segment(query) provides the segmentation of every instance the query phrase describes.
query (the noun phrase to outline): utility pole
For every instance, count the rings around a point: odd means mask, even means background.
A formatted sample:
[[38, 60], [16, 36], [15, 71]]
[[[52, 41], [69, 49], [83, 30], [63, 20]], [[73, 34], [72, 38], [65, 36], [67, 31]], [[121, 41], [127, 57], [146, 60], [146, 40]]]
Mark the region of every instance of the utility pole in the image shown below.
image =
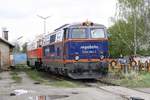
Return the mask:
[[45, 17], [38, 15], [37, 16], [42, 19], [43, 19], [43, 22], [44, 26], [43, 24], [44, 30], [44, 34], [46, 34], [46, 20], [52, 16], [49, 16]]

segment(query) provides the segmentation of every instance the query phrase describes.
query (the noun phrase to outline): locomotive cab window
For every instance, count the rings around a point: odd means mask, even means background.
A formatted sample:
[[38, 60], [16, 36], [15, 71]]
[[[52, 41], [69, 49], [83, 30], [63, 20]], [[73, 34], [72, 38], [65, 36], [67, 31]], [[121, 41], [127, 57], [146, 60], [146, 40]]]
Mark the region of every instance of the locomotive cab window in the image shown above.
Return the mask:
[[81, 29], [76, 28], [72, 29], [71, 33], [71, 37], [74, 38], [86, 38], [86, 29]]
[[91, 38], [105, 38], [105, 34], [104, 29], [91, 29]]

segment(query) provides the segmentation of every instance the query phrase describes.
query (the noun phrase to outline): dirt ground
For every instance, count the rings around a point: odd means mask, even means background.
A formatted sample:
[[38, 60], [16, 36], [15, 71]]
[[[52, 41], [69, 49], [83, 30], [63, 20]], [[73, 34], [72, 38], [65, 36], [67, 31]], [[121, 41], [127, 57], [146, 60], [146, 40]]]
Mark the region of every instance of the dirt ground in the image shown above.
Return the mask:
[[[1, 73], [0, 74], [1, 79], [0, 82], [0, 100], [10, 100], [11, 97], [11, 100], [56, 100], [80, 100], [78, 99], [87, 100], [99, 100], [100, 98], [103, 100], [120, 100], [122, 99], [120, 96], [109, 93], [102, 90], [100, 90], [96, 88], [58, 88], [44, 85], [38, 84], [33, 84], [36, 82], [32, 80], [23, 72], [19, 73], [19, 75], [22, 79], [22, 82], [20, 83], [15, 83], [11, 78], [10, 72], [3, 72]], [[12, 95], [14, 96], [9, 96]], [[17, 90], [19, 91], [16, 91]], [[23, 93], [20, 93], [21, 92]]]
[[[21, 83], [17, 83], [13, 80], [12, 80], [10, 72], [3, 72], [1, 73], [0, 74], [0, 100], [127, 100], [127, 98], [122, 95], [123, 94], [125, 95], [123, 90], [127, 91], [125, 87], [125, 89], [120, 87], [101, 86], [97, 87], [99, 88], [93, 87], [74, 88], [59, 88], [47, 85], [39, 84], [35, 84], [34, 85], [35, 81], [31, 80], [25, 72], [20, 72], [18, 76], [22, 78], [22, 82]], [[139, 96], [140, 95], [143, 95], [146, 99], [144, 100], [150, 100], [150, 94], [146, 94], [144, 93], [140, 94], [141, 92], [139, 92]], [[120, 89], [122, 90], [122, 94], [115, 92], [114, 93], [115, 88], [117, 92], [118, 90], [116, 89]], [[129, 93], [128, 96], [130, 96]], [[128, 91], [130, 91], [129, 89]], [[133, 90], [132, 92], [134, 92]]]

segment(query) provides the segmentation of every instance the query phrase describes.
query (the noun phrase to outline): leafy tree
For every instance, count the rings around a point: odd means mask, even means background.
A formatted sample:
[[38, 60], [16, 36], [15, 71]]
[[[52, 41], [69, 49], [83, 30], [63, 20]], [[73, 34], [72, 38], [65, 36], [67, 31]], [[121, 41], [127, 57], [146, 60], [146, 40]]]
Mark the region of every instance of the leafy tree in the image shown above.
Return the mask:
[[22, 46], [22, 53], [26, 53], [27, 51], [27, 42], [25, 42]]
[[20, 51], [20, 45], [16, 42], [14, 43], [15, 47], [13, 50], [13, 53], [19, 53]]
[[[109, 26], [109, 32], [111, 35], [110, 39], [111, 37], [110, 51], [113, 56], [118, 56], [121, 54], [125, 55], [140, 54], [142, 50], [146, 51], [146, 49], [148, 50], [150, 46], [149, 45], [150, 41], [149, 36], [150, 34], [148, 29], [148, 25], [146, 20], [150, 20], [146, 17], [149, 16], [150, 10], [149, 6], [146, 4], [150, 4], [150, 2], [146, 2], [145, 0], [118, 0], [118, 3], [116, 12], [114, 20], [114, 26], [113, 24], [110, 28]], [[144, 40], [146, 41], [143, 41]]]
[[110, 54], [116, 57], [120, 55], [120, 54], [127, 55], [132, 54], [133, 52], [133, 42], [132, 38], [133, 38], [132, 32], [132, 28], [131, 25], [122, 20], [120, 20], [116, 22], [113, 26], [108, 29], [109, 33], [111, 34], [110, 39]]

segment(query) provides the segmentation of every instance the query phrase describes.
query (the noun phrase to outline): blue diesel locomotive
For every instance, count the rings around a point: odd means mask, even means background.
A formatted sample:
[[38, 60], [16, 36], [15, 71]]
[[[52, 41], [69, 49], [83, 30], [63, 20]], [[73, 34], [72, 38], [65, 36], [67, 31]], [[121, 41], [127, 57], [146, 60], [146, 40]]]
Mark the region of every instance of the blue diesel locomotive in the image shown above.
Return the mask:
[[66, 24], [57, 29], [53, 32], [45, 36], [44, 40], [43, 41], [43, 52], [42, 65], [42, 69], [44, 69], [47, 71], [54, 72], [54, 73], [63, 75], [71, 77], [73, 79], [96, 79], [101, 77], [102, 76], [107, 74], [108, 70], [108, 63], [107, 59], [109, 55], [108, 48], [108, 40], [107, 36], [106, 27], [103, 25], [94, 23], [87, 21], [87, 22], [72, 24]]

